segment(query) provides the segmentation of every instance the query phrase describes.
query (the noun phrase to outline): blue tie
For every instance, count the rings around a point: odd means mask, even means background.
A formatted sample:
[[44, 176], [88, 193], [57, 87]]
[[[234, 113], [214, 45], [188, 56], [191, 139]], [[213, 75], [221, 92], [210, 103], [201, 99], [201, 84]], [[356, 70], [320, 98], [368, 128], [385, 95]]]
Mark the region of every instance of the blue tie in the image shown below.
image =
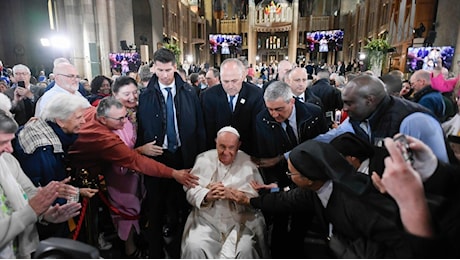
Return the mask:
[[166, 113], [167, 121], [166, 128], [168, 143], [168, 151], [173, 152], [175, 152], [177, 147], [177, 143], [175, 127], [174, 112], [174, 105], [170, 86], [164, 89], [166, 89], [168, 93], [166, 105]]
[[230, 107], [230, 111], [234, 112], [233, 111], [233, 99], [236, 97], [234, 96], [230, 96], [229, 107]]

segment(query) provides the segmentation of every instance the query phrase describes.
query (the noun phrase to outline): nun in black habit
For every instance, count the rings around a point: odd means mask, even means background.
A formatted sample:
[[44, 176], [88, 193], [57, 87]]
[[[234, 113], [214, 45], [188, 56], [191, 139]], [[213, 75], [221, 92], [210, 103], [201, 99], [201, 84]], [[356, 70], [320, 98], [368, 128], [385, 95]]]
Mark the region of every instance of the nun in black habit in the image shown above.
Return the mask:
[[298, 187], [314, 191], [315, 197], [311, 206], [322, 222], [323, 226], [327, 226], [330, 238], [329, 247], [338, 258], [409, 258], [413, 256], [409, 240], [410, 235], [405, 232], [400, 221], [397, 205], [392, 199], [375, 191], [372, 187], [371, 180], [369, 176], [356, 171], [332, 145], [312, 140], [308, 140], [292, 150], [289, 157], [288, 164], [292, 180]]

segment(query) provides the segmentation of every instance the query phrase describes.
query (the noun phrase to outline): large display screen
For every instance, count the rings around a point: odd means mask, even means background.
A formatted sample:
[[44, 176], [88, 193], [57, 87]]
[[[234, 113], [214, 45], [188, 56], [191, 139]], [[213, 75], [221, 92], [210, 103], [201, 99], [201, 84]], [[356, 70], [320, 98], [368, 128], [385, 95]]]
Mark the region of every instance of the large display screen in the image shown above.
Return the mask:
[[306, 38], [307, 50], [311, 52], [323, 52], [342, 51], [343, 46], [343, 42], [344, 30], [330, 30], [328, 31], [321, 31], [307, 32]]
[[216, 34], [215, 34], [210, 34], [209, 36], [209, 40], [210, 50], [211, 54], [222, 54], [226, 55], [233, 54], [241, 54], [242, 50], [242, 37], [239, 35]]
[[135, 71], [137, 72], [142, 62], [141, 63], [141, 58], [139, 53], [135, 52], [127, 52], [125, 53], [109, 53], [109, 59], [111, 68], [116, 68], [120, 69], [123, 75], [130, 71]]
[[422, 69], [426, 70], [430, 70], [434, 69], [437, 60], [440, 56], [443, 63], [443, 67], [450, 69], [452, 65], [452, 61], [455, 53], [454, 47], [450, 46], [443, 46], [439, 47], [409, 47], [407, 52], [406, 65], [406, 72], [413, 72]]

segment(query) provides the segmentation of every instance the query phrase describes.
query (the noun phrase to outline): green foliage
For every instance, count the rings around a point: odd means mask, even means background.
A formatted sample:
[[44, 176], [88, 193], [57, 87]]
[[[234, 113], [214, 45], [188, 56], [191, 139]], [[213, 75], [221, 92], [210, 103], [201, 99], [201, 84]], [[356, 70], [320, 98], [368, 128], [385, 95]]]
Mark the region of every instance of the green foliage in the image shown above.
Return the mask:
[[176, 44], [170, 43], [165, 43], [164, 42], [163, 47], [172, 51], [176, 58], [176, 62], [179, 66], [181, 64], [180, 61], [181, 50], [180, 49]]
[[181, 54], [181, 50], [179, 48], [176, 44], [173, 44], [165, 43], [163, 46], [168, 49], [172, 51], [175, 54], [173, 55], [179, 56]]
[[386, 53], [391, 47], [391, 46], [386, 39], [372, 39], [370, 42], [369, 40], [367, 44], [364, 48], [368, 50], [369, 51], [380, 51]]

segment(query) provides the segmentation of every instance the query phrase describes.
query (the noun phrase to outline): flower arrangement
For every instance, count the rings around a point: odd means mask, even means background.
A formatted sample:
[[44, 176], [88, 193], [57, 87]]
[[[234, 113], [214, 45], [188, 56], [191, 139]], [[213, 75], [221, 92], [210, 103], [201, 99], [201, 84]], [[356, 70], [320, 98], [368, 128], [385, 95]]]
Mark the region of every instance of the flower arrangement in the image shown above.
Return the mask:
[[180, 54], [181, 56], [181, 51], [178, 45], [171, 43], [164, 43], [163, 47], [170, 50], [174, 54], [176, 58], [176, 62], [179, 64], [180, 64], [179, 60]]
[[391, 50], [391, 46], [386, 39], [372, 39], [370, 42], [369, 40], [367, 44], [364, 48], [370, 51], [379, 51], [384, 52], [386, 53], [390, 48]]
[[370, 40], [364, 48], [368, 51], [368, 60], [370, 69], [374, 72], [374, 75], [379, 76], [381, 76], [382, 69], [383, 63], [385, 59], [386, 53], [392, 48], [386, 39], [378, 38], [380, 39], [374, 39]]

